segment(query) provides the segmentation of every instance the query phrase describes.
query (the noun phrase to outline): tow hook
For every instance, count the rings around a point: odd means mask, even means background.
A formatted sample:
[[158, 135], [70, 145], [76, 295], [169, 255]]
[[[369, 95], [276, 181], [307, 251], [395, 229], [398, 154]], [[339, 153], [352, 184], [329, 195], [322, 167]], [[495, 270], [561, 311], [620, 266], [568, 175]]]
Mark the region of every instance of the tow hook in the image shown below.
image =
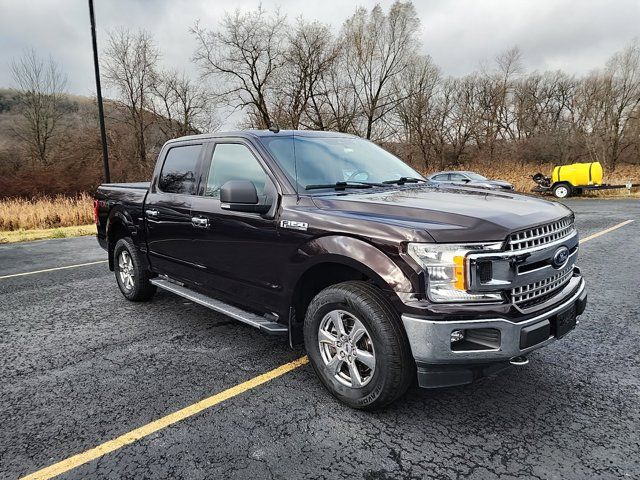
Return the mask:
[[509, 361], [511, 365], [522, 366], [527, 365], [529, 362], [528, 358], [524, 356], [518, 356], [511, 358]]

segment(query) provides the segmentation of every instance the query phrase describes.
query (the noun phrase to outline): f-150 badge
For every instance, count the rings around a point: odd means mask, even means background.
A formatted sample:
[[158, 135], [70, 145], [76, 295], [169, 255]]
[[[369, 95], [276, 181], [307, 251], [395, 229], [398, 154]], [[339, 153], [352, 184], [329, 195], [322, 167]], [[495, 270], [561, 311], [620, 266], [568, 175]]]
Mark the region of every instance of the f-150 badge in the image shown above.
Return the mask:
[[281, 220], [280, 225], [283, 228], [298, 230], [302, 231], [306, 231], [308, 227], [308, 223], [304, 222], [293, 221], [287, 220]]

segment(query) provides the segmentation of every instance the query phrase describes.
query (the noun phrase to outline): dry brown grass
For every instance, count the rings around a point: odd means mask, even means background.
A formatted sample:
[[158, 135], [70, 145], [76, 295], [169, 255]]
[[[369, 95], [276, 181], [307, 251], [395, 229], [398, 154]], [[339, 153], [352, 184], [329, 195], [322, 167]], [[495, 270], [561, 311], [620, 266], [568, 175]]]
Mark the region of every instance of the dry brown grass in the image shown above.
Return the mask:
[[32, 199], [12, 198], [0, 199], [0, 231], [7, 231], [55, 228], [93, 224], [93, 198], [89, 195], [84, 193], [74, 197], [63, 196], [47, 197], [41, 197]]
[[39, 240], [43, 239], [64, 238], [92, 235], [96, 235], [96, 227], [94, 223], [90, 225], [63, 227], [48, 229], [34, 229], [26, 230], [0, 231], [0, 244], [18, 242]]

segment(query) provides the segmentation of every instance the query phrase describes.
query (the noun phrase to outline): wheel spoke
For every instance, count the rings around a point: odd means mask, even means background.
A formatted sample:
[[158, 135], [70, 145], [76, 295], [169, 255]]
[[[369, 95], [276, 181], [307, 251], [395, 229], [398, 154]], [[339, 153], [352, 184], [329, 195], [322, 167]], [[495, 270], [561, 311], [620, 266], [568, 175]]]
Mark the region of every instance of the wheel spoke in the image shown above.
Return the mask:
[[332, 376], [336, 375], [340, 372], [343, 361], [338, 355], [335, 355], [326, 365], [326, 367]]
[[375, 357], [369, 352], [365, 350], [357, 349], [356, 352], [356, 361], [358, 361], [369, 368], [369, 369], [373, 370], [375, 366]]
[[362, 336], [366, 334], [366, 330], [364, 326], [360, 320], [353, 318], [354, 322], [353, 327], [350, 331], [349, 336], [354, 344], [358, 342], [362, 337]]
[[362, 386], [362, 380], [359, 372], [354, 362], [349, 362], [347, 363], [348, 367], [352, 386], [356, 388], [358, 388]]
[[338, 338], [331, 333], [323, 329], [321, 329], [320, 331], [319, 329], [318, 339], [320, 343], [327, 343], [332, 345], [336, 345], [335, 344]]
[[337, 331], [339, 336], [342, 335], [347, 335], [344, 325], [343, 319], [341, 313], [337, 311], [333, 311], [332, 313], [331, 311], [330, 317]]

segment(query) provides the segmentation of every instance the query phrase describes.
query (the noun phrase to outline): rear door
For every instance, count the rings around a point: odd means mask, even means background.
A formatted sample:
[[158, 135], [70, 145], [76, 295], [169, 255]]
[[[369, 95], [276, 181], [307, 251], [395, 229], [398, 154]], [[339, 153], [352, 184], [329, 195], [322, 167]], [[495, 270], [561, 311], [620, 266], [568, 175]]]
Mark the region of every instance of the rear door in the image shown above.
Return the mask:
[[144, 212], [147, 228], [147, 240], [149, 259], [154, 271], [166, 274], [171, 277], [192, 282], [197, 275], [198, 268], [193, 253], [193, 230], [191, 210], [199, 183], [205, 147], [203, 143], [181, 143], [179, 144], [170, 144], [166, 151], [162, 163], [156, 167], [156, 172], [144, 205]]
[[[236, 140], [216, 140], [210, 162], [205, 162], [199, 197], [193, 201], [193, 217], [203, 219], [203, 227], [198, 229], [194, 243], [194, 251], [198, 261], [204, 268], [201, 272], [200, 282], [202, 287], [213, 295], [222, 295], [232, 301], [261, 310], [270, 311], [275, 309], [277, 294], [282, 288], [282, 268], [285, 263], [286, 248], [279, 243], [275, 215], [278, 198], [276, 184], [259, 154], [250, 143], [240, 139]], [[271, 197], [273, 207], [271, 212], [264, 215], [253, 213], [231, 211], [221, 208], [220, 187], [230, 180], [248, 180], [253, 182], [259, 195], [266, 195]]]

